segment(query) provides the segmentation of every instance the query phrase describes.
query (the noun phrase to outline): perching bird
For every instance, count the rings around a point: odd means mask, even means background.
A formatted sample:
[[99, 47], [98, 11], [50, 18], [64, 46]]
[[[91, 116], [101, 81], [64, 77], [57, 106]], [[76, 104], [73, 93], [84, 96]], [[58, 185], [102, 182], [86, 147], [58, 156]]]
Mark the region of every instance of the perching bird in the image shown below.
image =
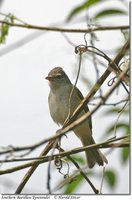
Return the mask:
[[[51, 70], [46, 78], [49, 81], [50, 91], [48, 100], [50, 113], [53, 120], [58, 124], [64, 125], [63, 124], [67, 118], [70, 110], [70, 114], [72, 114], [80, 103], [83, 98], [83, 96], [79, 89], [76, 86], [74, 89], [72, 95], [71, 94], [71, 91], [73, 87], [73, 85], [68, 77], [61, 67], [56, 67]], [[91, 117], [89, 120], [87, 119], [82, 123], [73, 129], [74, 133], [78, 136], [84, 146], [89, 146], [87, 145], [95, 144], [95, 142], [92, 136], [92, 124]], [[102, 165], [105, 163], [103, 162], [108, 163], [106, 157], [102, 154], [100, 150], [96, 149], [90, 149], [85, 151], [89, 168], [91, 168], [96, 164], [94, 163], [98, 163], [98, 165]], [[78, 118], [84, 114], [89, 111], [88, 107], [86, 106], [83, 111], [79, 114], [77, 118]], [[71, 100], [69, 102], [70, 96], [70, 94], [71, 96]]]

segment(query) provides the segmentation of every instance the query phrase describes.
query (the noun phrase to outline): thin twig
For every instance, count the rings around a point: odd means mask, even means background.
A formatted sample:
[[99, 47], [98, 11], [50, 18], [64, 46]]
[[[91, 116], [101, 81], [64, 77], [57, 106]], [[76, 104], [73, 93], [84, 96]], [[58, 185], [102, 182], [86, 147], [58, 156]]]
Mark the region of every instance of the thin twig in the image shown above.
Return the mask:
[[50, 184], [51, 178], [51, 172], [50, 174], [51, 170], [50, 171], [51, 167], [51, 161], [52, 161], [54, 157], [53, 153], [54, 155], [55, 148], [56, 148], [58, 144], [59, 138], [57, 138], [54, 142], [53, 146], [52, 147], [52, 151], [49, 159], [47, 160], [49, 160], [48, 167], [47, 180], [47, 188], [49, 192], [50, 195], [51, 193], [51, 188]]
[[[31, 168], [30, 168], [23, 178], [16, 191], [15, 194], [20, 194], [24, 187], [27, 182], [31, 176], [38, 166], [39, 165], [38, 161], [34, 161], [32, 164]], [[53, 140], [51, 143], [50, 141], [41, 153], [40, 156], [46, 155], [50, 150], [52, 147], [54, 143]]]
[[31, 29], [44, 30], [49, 31], [64, 32], [78, 33], [82, 33], [94, 31], [98, 31], [113, 30], [128, 29], [129, 29], [129, 26], [125, 25], [119, 26], [102, 26], [101, 28], [101, 26], [94, 28], [90, 29], [92, 28], [86, 29], [68, 29], [64, 28], [52, 27], [40, 26], [28, 24], [27, 23], [25, 24], [17, 23], [13, 23], [2, 20], [0, 20], [0, 23], [10, 25], [8, 26], [23, 28]]
[[[96, 75], [96, 77], [97, 81], [99, 78], [99, 71], [97, 65], [97, 61], [96, 54], [94, 53], [92, 53], [92, 62], [95, 69]], [[89, 16], [89, 11], [87, 8], [86, 12], [86, 16], [87, 28], [93, 28], [92, 25], [92, 21], [90, 17]], [[96, 39], [97, 41], [97, 38], [94, 32], [92, 32], [88, 35], [90, 35], [90, 42], [91, 46], [95, 46], [94, 43]], [[85, 45], [88, 46], [87, 43], [86, 37], [87, 33], [84, 35]], [[100, 87], [99, 93], [100, 91], [100, 96], [102, 96], [102, 90]]]
[[126, 106], [128, 102], [129, 101], [126, 101], [121, 110], [116, 120], [114, 127], [114, 136], [112, 137], [116, 137], [116, 131], [118, 122], [121, 115]]
[[[79, 171], [80, 173], [85, 179], [86, 180], [93, 190], [95, 194], [98, 194], [99, 192], [94, 186], [90, 180], [83, 171], [75, 160], [69, 155], [67, 157], [76, 167]], [[61, 147], [61, 150], [60, 148], [61, 152], [65, 152]]]
[[[39, 164], [38, 165], [49, 161], [48, 159], [52, 157], [47, 156], [49, 157], [45, 157], [41, 156], [41, 157], [32, 158], [32, 160], [36, 159], [34, 160], [36, 161], [30, 162], [29, 163], [14, 167], [4, 170], [0, 170], [0, 175], [8, 174], [11, 173], [27, 168], [31, 166], [32, 168], [35, 162], [37, 163], [35, 164]], [[54, 155], [54, 159], [59, 156], [63, 157], [74, 154], [87, 150], [85, 149], [88, 148], [94, 148], [94, 146], [89, 146], [87, 147], [86, 146], [84, 150], [84, 147], [83, 147], [76, 149], [75, 149], [71, 151], [58, 154]], [[129, 142], [122, 142], [118, 143], [114, 143], [116, 144], [111, 143], [100, 147], [101, 148], [114, 148], [125, 147], [129, 147]], [[96, 144], [96, 149], [97, 147], [97, 145], [100, 145], [98, 144]], [[29, 160], [31, 160], [30, 158]]]
[[105, 172], [105, 167], [103, 167], [102, 176], [100, 188], [99, 194], [102, 194], [102, 190], [104, 178]]
[[[58, 156], [64, 157], [68, 155], [70, 155], [82, 152], [82, 151], [86, 151], [87, 149], [96, 148], [112, 148], [125, 147], [129, 147], [129, 141], [120, 142], [118, 143], [114, 143], [114, 142], [128, 138], [129, 138], [129, 135], [125, 135], [127, 136], [123, 136], [118, 138], [114, 138], [97, 144], [93, 144], [91, 145], [85, 146], [78, 148], [73, 149], [69, 151], [63, 152], [65, 153], [60, 153], [48, 156], [45, 156], [47, 152], [46, 152], [44, 156], [42, 155], [38, 157], [30, 158], [15, 159], [7, 160], [0, 160], [0, 162], [14, 162], [25, 161], [36, 160], [40, 161], [41, 164], [41, 160], [43, 162], [49, 162], [49, 160], [53, 160], [56, 157], [60, 157]], [[30, 166], [34, 164], [34, 162], [32, 162], [27, 164], [21, 165], [26, 167], [25, 168]], [[49, 148], [49, 144], [45, 147], [47, 148], [48, 146], [48, 151], [50, 150]], [[0, 170], [0, 174], [3, 174], [3, 170]], [[53, 146], [53, 142], [51, 147], [50, 145], [50, 148], [54, 147]], [[15, 166], [16, 172], [17, 170]], [[21, 168], [17, 169], [20, 170], [20, 169]], [[9, 172], [10, 174], [10, 171]]]
[[70, 93], [69, 101], [68, 106], [68, 114], [65, 121], [64, 120], [63, 126], [65, 126], [65, 125], [69, 119], [72, 113], [71, 112], [71, 106], [72, 96], [76, 87], [78, 80], [80, 72], [82, 60], [82, 54], [80, 51], [79, 56], [79, 63], [78, 70], [75, 82]]
[[[127, 101], [128, 103], [129, 99], [127, 98], [125, 99], [124, 99], [114, 103], [105, 103], [102, 105], [107, 106], [116, 106], [123, 103]], [[94, 103], [90, 102], [89, 105], [97, 105], [97, 103]]]
[[71, 46], [76, 47], [76, 44], [72, 42], [68, 36], [63, 32], [61, 32], [62, 35]]

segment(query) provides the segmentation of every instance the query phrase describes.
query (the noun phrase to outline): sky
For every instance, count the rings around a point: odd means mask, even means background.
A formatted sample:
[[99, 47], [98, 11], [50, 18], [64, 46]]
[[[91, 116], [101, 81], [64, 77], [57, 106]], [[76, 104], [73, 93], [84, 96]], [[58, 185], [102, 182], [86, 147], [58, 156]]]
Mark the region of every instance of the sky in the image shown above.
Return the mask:
[[[50, 70], [54, 67], [58, 66], [62, 66], [74, 84], [75, 80], [75, 69], [78, 64], [78, 56], [74, 52], [74, 48], [61, 33], [22, 29], [14, 27], [10, 29], [6, 42], [0, 46], [0, 129], [1, 139], [0, 146], [6, 146], [10, 145], [17, 146], [21, 146], [33, 144], [55, 134], [58, 127], [52, 120], [49, 113], [48, 100], [49, 87], [45, 78]], [[42, 26], [62, 26], [72, 28], [80, 27], [87, 28], [86, 24], [82, 22], [77, 23], [77, 19], [68, 24], [64, 25], [64, 22], [69, 12], [82, 1], [78, 0], [73, 0], [69, 1], [63, 0], [58, 0], [54, 1], [48, 0], [39, 0], [35, 1], [27, 0], [13, 0], [5, 0], [2, 5], [0, 12], [3, 13], [11, 13], [20, 19], [27, 23]], [[110, 193], [129, 193], [129, 169], [128, 165], [122, 166], [117, 158], [120, 154], [119, 150], [115, 150], [108, 155], [109, 165], [106, 169], [115, 169], [115, 171], [119, 176], [117, 184], [114, 190], [110, 190], [106, 182], [103, 187], [103, 192], [107, 194]], [[124, 43], [123, 36], [117, 31], [105, 32], [96, 33], [99, 40], [97, 43], [98, 47], [108, 53], [110, 57], [114, 57], [113, 49], [118, 48]], [[47, 177], [47, 164], [45, 164], [38, 167], [38, 168], [27, 184], [23, 192], [36, 193], [47, 193], [46, 185]], [[103, 116], [103, 109], [93, 116], [93, 131], [94, 137], [97, 142], [101, 140], [110, 120], [114, 122], [116, 120], [117, 116], [110, 118]], [[0, 177], [0, 181], [3, 185], [0, 185], [0, 193], [13, 193], [27, 170], [27, 169], [15, 173]], [[85, 57], [83, 63], [84, 67], [81, 71], [81, 75], [83, 76], [84, 72], [86, 77], [91, 80], [92, 85], [95, 80], [95, 72], [90, 62]], [[72, 148], [81, 146], [80, 142], [72, 132], [67, 136], [69, 137], [62, 140], [62, 146], [68, 150]], [[128, 25], [128, 17], [122, 17], [120, 18], [110, 18], [102, 20], [98, 23], [105, 25]], [[84, 44], [84, 35], [71, 33], [66, 34], [75, 45]], [[52, 187], [53, 189], [59, 180], [64, 180], [52, 164]], [[87, 194], [87, 192], [92, 193], [90, 186], [88, 191], [87, 185], [84, 181], [76, 193], [82, 193]], [[80, 79], [77, 86], [85, 96], [88, 92], [88, 88]], [[93, 179], [97, 186], [100, 187], [100, 179], [95, 177]], [[97, 167], [96, 165], [95, 170], [99, 176], [102, 172], [102, 168]], [[41, 152], [42, 148], [40, 148], [31, 155], [37, 156]], [[5, 164], [0, 168], [2, 169], [11, 165]], [[113, 101], [118, 100], [119, 96], [114, 96]], [[118, 7], [113, 3], [116, 1], [111, 1], [111, 6]], [[104, 89], [108, 89], [108, 85], [104, 85]], [[100, 72], [103, 72], [104, 68], [100, 68]], [[72, 165], [71, 171], [76, 169]], [[96, 11], [92, 10], [90, 14]], [[87, 66], [89, 66], [89, 70], [87, 70]], [[15, 162], [12, 166], [17, 164]], [[58, 179], [55, 178], [57, 175]]]

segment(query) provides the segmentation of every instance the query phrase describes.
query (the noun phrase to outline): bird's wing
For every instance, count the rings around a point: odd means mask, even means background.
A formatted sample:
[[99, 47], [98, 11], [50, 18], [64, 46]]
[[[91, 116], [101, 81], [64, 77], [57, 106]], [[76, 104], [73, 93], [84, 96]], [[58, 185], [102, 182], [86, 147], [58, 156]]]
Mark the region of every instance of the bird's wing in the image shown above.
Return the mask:
[[[77, 91], [78, 95], [82, 101], [84, 98], [81, 92], [80, 91], [77, 87], [75, 87], [76, 91]], [[84, 107], [84, 109], [85, 113], [89, 112], [89, 109], [87, 105]], [[89, 125], [92, 130], [92, 121], [90, 116], [89, 121]]]

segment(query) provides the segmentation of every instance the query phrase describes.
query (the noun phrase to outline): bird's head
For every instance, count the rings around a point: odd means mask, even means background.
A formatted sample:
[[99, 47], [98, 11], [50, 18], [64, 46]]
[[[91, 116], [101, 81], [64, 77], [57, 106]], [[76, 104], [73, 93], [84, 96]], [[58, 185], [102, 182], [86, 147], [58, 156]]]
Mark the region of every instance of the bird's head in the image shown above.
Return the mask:
[[49, 72], [47, 77], [46, 78], [49, 82], [50, 88], [52, 89], [61, 87], [66, 85], [67, 84], [71, 84], [71, 83], [68, 77], [64, 71], [61, 67], [56, 67], [54, 68]]

